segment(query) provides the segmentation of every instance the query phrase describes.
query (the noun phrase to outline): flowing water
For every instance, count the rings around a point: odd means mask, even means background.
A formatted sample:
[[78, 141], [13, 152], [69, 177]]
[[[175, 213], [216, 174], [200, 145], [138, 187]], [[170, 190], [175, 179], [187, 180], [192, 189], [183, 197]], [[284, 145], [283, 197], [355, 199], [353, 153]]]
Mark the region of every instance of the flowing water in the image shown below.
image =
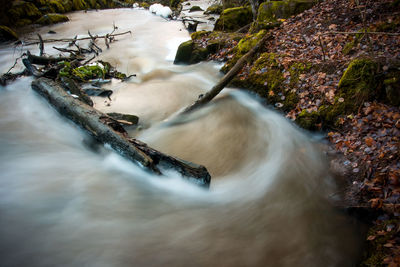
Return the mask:
[[[127, 82], [114, 82], [104, 87], [114, 90], [111, 101], [105, 98], [94, 98], [96, 107], [103, 111], [135, 114], [139, 116], [142, 130], [131, 130], [131, 134], [162, 151], [206, 166], [213, 177], [210, 190], [204, 190], [182, 179], [172, 171], [165, 177], [155, 177], [105, 147], [96, 152], [88, 148], [83, 141], [89, 137], [72, 123], [62, 117], [30, 89], [31, 78], [23, 78], [0, 90], [0, 266], [352, 266], [357, 256], [357, 236], [347, 218], [332, 208], [327, 198], [336, 189], [329, 175], [324, 157], [311, 137], [299, 130], [281, 115], [260, 105], [255, 98], [241, 91], [226, 89], [222, 95], [205, 108], [178, 120], [173, 115], [211, 87], [220, 77], [217, 63], [202, 63], [191, 66], [173, 66], [173, 60], [178, 44], [190, 38], [180, 22], [170, 22], [141, 10], [121, 10], [78, 12], [70, 15], [71, 22], [50, 27], [57, 35], [48, 34], [49, 27], [38, 29], [44, 38], [72, 37], [77, 34], [84, 35], [89, 29], [94, 35], [111, 32], [113, 21], [120, 32], [132, 29], [132, 35], [121, 36], [100, 57], [116, 66], [121, 71], [138, 76]], [[6, 71], [22, 50], [3, 45], [0, 50], [1, 73]], [[55, 52], [49, 43], [45, 51], [50, 54]], [[37, 47], [23, 47], [33, 52], [38, 53]]]

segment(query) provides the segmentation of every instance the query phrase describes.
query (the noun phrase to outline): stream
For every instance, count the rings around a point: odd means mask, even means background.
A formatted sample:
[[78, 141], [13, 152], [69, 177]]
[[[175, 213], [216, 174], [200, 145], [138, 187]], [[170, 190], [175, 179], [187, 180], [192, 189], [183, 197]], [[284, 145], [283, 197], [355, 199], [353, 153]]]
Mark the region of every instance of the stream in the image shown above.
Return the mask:
[[[71, 122], [61, 116], [43, 99], [30, 89], [31, 77], [22, 78], [0, 89], [0, 266], [353, 266], [359, 254], [359, 236], [350, 219], [332, 207], [329, 198], [337, 189], [328, 171], [327, 163], [316, 138], [300, 130], [282, 115], [261, 105], [255, 97], [236, 89], [225, 89], [221, 95], [206, 107], [178, 120], [174, 115], [212, 87], [222, 77], [219, 72], [220, 64], [209, 62], [188, 66], [172, 64], [178, 45], [190, 37], [180, 21], [167, 21], [144, 10], [119, 9], [112, 10], [69, 13], [70, 22], [37, 29], [44, 39], [87, 35], [88, 29], [93, 35], [111, 33], [114, 22], [120, 32], [132, 30], [132, 34], [118, 37], [109, 50], [105, 49], [99, 58], [113, 64], [120, 72], [138, 75], [127, 82], [114, 81], [103, 86], [114, 91], [110, 99], [94, 96], [95, 107], [102, 111], [134, 114], [140, 117], [140, 127], [129, 131], [131, 135], [166, 153], [206, 166], [212, 177], [210, 191], [200, 188], [171, 171], [163, 177], [156, 177], [121, 157], [106, 146], [94, 151], [86, 145], [89, 137]], [[37, 55], [38, 46], [17, 48], [3, 44], [0, 48], [0, 72], [6, 72], [18, 56], [27, 49]], [[47, 44], [44, 52], [50, 54], [59, 54], [51, 47], [57, 44]], [[15, 71], [22, 70], [22, 65], [18, 64]], [[57, 34], [48, 34], [50, 28]]]

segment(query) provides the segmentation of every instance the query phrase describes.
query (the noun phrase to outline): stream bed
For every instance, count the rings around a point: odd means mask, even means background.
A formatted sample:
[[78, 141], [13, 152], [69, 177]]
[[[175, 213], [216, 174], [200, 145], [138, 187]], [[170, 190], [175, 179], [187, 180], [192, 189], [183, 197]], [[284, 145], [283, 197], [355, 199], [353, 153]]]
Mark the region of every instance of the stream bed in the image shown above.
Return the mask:
[[[209, 62], [188, 66], [172, 64], [178, 44], [191, 38], [180, 21], [167, 21], [144, 10], [120, 9], [113, 10], [78, 12], [69, 14], [70, 22], [38, 29], [44, 39], [87, 35], [88, 29], [93, 35], [111, 33], [114, 23], [121, 32], [131, 30], [133, 34], [118, 37], [109, 50], [105, 49], [99, 58], [109, 62], [122, 72], [137, 76], [126, 82], [113, 81], [103, 87], [114, 91], [110, 99], [94, 96], [95, 107], [104, 112], [117, 112], [137, 115], [140, 119], [140, 129], [130, 129], [132, 135], [163, 152], [206, 166], [212, 177], [211, 190], [205, 190], [183, 179], [171, 171], [164, 177], [155, 177], [104, 146], [93, 152], [86, 144], [89, 137], [74, 124], [61, 116], [44, 100], [29, 88], [32, 78], [26, 77], [0, 89], [0, 266], [354, 266], [359, 252], [357, 229], [346, 216], [332, 207], [328, 198], [338, 190], [328, 172], [327, 163], [316, 139], [300, 130], [282, 115], [261, 105], [256, 98], [243, 91], [228, 88], [211, 104], [178, 121], [174, 115], [212, 87], [222, 77], [219, 72], [220, 64]], [[0, 49], [0, 72], [6, 72], [21, 52], [28, 49], [33, 53], [38, 54], [38, 46], [18, 48], [2, 45]], [[47, 44], [44, 51], [49, 54], [58, 54], [52, 47], [57, 44]], [[16, 71], [23, 68], [17, 64]], [[50, 29], [57, 34], [48, 34]]]

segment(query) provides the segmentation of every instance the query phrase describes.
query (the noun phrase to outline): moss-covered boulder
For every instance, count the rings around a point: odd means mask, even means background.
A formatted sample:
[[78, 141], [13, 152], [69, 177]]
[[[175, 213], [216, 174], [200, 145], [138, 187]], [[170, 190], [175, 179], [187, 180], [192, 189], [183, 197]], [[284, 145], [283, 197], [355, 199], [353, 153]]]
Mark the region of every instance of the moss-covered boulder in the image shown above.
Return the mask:
[[250, 7], [234, 7], [236, 8], [231, 8], [225, 9], [222, 13], [220, 17], [216, 22], [214, 29], [216, 31], [225, 31], [232, 32], [237, 30], [251, 23], [253, 18], [252, 12]]
[[287, 1], [270, 1], [262, 3], [259, 8], [258, 13], [257, 20], [260, 24], [265, 23], [278, 21], [276, 20], [280, 19], [285, 19], [302, 12], [312, 7], [318, 1], [312, 0], [291, 0]]
[[9, 14], [15, 22], [16, 21], [20, 19], [26, 19], [35, 20], [41, 17], [43, 15], [42, 14], [36, 6], [32, 3], [24, 1], [19, 0], [15, 1], [14, 1], [12, 6], [10, 10], [9, 9]]
[[69, 21], [68, 17], [64, 15], [52, 13], [53, 14], [48, 14], [44, 15], [38, 20], [35, 22], [38, 24], [45, 25], [49, 25], [64, 22]]
[[18, 40], [18, 36], [17, 35], [13, 30], [6, 26], [1, 26], [0, 24], [0, 42], [3, 42], [14, 41]]
[[338, 91], [332, 105], [322, 105], [319, 110], [321, 117], [326, 125], [335, 125], [336, 121], [339, 116], [344, 116], [358, 111], [361, 106], [365, 101], [378, 100], [382, 96], [381, 78], [378, 74], [378, 65], [374, 60], [367, 58], [358, 58], [351, 62], [344, 73], [338, 85]]
[[73, 10], [85, 10], [89, 8], [89, 7], [85, 0], [72, 0], [72, 6]]
[[51, 9], [51, 13], [63, 13], [67, 12], [64, 7], [63, 5], [63, 1], [59, 0], [48, 0], [46, 5]]
[[215, 4], [210, 6], [209, 6], [205, 12], [203, 13], [207, 15], [211, 14], [215, 14], [218, 15], [222, 13], [223, 10], [223, 6], [221, 5]]
[[194, 64], [206, 59], [208, 55], [208, 53], [207, 48], [203, 48], [194, 43], [192, 39], [181, 44], [178, 48], [176, 56], [174, 62], [174, 64]]
[[199, 6], [192, 6], [189, 10], [189, 12], [193, 12], [202, 11], [204, 10]]

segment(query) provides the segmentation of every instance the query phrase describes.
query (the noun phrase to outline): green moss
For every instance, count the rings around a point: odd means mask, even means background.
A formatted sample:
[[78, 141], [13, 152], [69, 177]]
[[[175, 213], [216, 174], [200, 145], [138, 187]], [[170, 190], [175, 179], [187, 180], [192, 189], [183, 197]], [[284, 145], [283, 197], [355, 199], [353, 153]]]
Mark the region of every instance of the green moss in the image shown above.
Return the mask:
[[339, 95], [345, 99], [353, 102], [357, 105], [361, 104], [372, 97], [377, 95], [376, 92], [378, 84], [377, 77], [377, 70], [378, 66], [377, 63], [370, 59], [364, 58], [360, 58], [352, 61], [343, 75], [340, 81], [338, 86], [339, 90]]
[[47, 5], [51, 8], [53, 13], [64, 13], [66, 12], [62, 3], [62, 1], [56, 0], [48, 0], [47, 3]]
[[205, 12], [203, 13], [207, 15], [210, 14], [217, 14], [217, 15], [221, 14], [223, 10], [223, 6], [221, 5], [216, 4], [209, 6]]
[[354, 47], [355, 47], [357, 43], [355, 39], [347, 43], [346, 44], [343, 48], [342, 51], [342, 53], [346, 55], [350, 54], [350, 53]]
[[147, 9], [150, 7], [150, 4], [149, 4], [145, 2], [142, 2], [138, 5], [141, 7]]
[[239, 59], [249, 51], [253, 47], [257, 44], [259, 40], [261, 40], [264, 35], [265, 35], [266, 31], [260, 31], [259, 33], [247, 36], [240, 40], [240, 41], [236, 47], [234, 52], [235, 56], [226, 62], [224, 66], [221, 69], [222, 72], [227, 73], [236, 63]]
[[224, 10], [221, 15], [219, 19], [216, 21], [214, 29], [216, 31], [227, 31], [232, 32], [237, 30], [246, 25], [251, 23], [253, 18], [252, 14], [251, 9], [250, 7], [237, 7], [235, 8], [229, 8]]
[[309, 63], [300, 62], [296, 62], [292, 64], [289, 69], [290, 77], [290, 82], [289, 86], [292, 87], [293, 87], [297, 84], [299, 80], [299, 76], [307, 71], [311, 69], [311, 64]]
[[18, 36], [13, 30], [6, 26], [1, 26], [0, 24], [0, 42], [13, 41], [14, 41], [18, 40]]
[[88, 65], [79, 67], [72, 70], [72, 75], [77, 78], [77, 79], [82, 81], [86, 81], [90, 79], [103, 78], [104, 80], [106, 72], [103, 66], [97, 64], [95, 65]]
[[85, 1], [83, 0], [73, 0], [72, 2], [72, 6], [73, 10], [85, 10], [89, 8], [89, 7]]
[[293, 1], [270, 1], [262, 3], [259, 8], [258, 12], [257, 21], [260, 23], [274, 22], [280, 19], [285, 19], [302, 12], [312, 7], [317, 1], [291, 0]]
[[23, 19], [36, 19], [42, 16], [42, 14], [37, 7], [33, 4], [28, 2], [18, 0], [13, 2], [13, 5], [9, 11], [9, 13], [12, 17], [14, 20]]
[[318, 125], [321, 121], [320, 115], [318, 112], [314, 111], [310, 113], [305, 109], [299, 114], [298, 114], [296, 119], [295, 122], [301, 127], [308, 130], [314, 131], [319, 129]]
[[199, 39], [211, 33], [208, 31], [196, 31], [198, 32], [193, 32], [191, 35], [191, 39], [194, 40]]
[[198, 6], [192, 6], [189, 11], [190, 12], [203, 11], [203, 9], [202, 9]]
[[191, 40], [190, 40], [180, 44], [180, 45], [178, 48], [176, 56], [174, 62], [174, 64], [178, 64], [183, 63], [185, 64], [190, 63], [191, 58], [193, 50], [194, 44], [195, 43]]
[[64, 15], [58, 14], [47, 14], [43, 16], [38, 20], [35, 22], [38, 24], [45, 25], [49, 25], [64, 22], [69, 21], [68, 17]]

